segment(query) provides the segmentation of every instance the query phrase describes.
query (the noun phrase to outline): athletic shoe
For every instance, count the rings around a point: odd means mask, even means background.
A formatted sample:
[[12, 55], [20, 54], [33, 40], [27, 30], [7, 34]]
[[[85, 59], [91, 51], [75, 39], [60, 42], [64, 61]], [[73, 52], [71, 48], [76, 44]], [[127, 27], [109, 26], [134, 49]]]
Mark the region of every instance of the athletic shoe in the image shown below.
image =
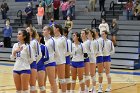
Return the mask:
[[109, 87], [104, 91], [106, 92], [110, 92], [111, 91], [111, 87]]

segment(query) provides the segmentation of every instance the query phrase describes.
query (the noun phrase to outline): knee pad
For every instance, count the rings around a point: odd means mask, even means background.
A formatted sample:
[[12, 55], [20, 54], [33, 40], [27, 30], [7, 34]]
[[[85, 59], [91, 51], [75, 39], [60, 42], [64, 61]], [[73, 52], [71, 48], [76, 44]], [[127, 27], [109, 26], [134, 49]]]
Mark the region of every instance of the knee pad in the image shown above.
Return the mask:
[[102, 73], [98, 73], [99, 77], [103, 77], [103, 74]]
[[21, 91], [16, 91], [16, 93], [21, 93]]
[[93, 76], [92, 78], [92, 82], [96, 82], [96, 76]]
[[62, 84], [66, 83], [66, 80], [64, 79], [59, 79], [59, 83]]
[[111, 75], [109, 74], [105, 75], [108, 77], [106, 78], [111, 78]]
[[72, 80], [71, 83], [76, 83], [76, 80]]
[[80, 79], [79, 84], [85, 83], [85, 80], [81, 80]]
[[30, 91], [36, 91], [36, 87], [34, 86], [30, 86]]
[[70, 78], [66, 78], [65, 80], [67, 84], [70, 83], [71, 83], [71, 79]]
[[45, 86], [41, 86], [40, 88], [39, 86], [40, 91], [45, 91]]
[[28, 92], [30, 91], [26, 90], [21, 93], [30, 93]]
[[85, 81], [90, 80], [90, 76], [85, 76]]

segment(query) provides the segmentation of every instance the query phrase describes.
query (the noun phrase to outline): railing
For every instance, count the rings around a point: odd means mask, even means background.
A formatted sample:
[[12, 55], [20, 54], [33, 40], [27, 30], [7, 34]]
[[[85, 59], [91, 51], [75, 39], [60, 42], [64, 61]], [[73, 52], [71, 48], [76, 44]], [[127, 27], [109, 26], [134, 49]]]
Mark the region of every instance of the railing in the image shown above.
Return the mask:
[[115, 4], [113, 0], [110, 4], [110, 6], [109, 10], [113, 10], [113, 17], [115, 15], [114, 8], [114, 6]]
[[23, 17], [22, 14], [22, 10], [18, 10], [17, 15], [17, 17], [20, 17], [20, 21], [22, 25], [23, 24], [22, 17]]
[[[91, 25], [91, 29], [96, 28], [97, 23], [97, 19], [95, 17], [93, 20], [92, 18]], [[94, 22], [94, 23], [93, 24], [93, 22]]]
[[106, 11], [102, 11], [101, 14], [101, 18], [107, 19], [106, 18]]

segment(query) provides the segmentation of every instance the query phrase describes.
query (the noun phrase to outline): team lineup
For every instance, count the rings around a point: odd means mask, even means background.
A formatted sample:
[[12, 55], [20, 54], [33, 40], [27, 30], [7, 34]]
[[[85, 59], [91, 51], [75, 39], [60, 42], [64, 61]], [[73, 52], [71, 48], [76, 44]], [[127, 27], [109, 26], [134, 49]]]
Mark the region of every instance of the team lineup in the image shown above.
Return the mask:
[[[98, 78], [99, 83], [98, 86], [97, 93], [110, 92], [111, 90], [111, 77], [110, 72], [111, 58], [110, 56], [115, 53], [115, 49], [113, 44], [112, 41], [107, 38], [108, 36], [108, 31], [104, 30], [99, 34], [96, 30], [97, 29], [82, 29], [80, 33], [76, 32], [72, 33], [71, 39], [67, 37], [69, 32], [67, 28], [62, 28], [62, 26], [58, 24], [55, 24], [50, 27], [51, 26], [45, 26], [42, 31], [39, 34], [35, 28], [31, 26], [27, 28], [24, 30], [19, 30], [18, 33], [17, 37], [18, 43], [13, 44], [12, 53], [10, 57], [13, 60], [15, 60], [15, 62], [13, 70], [13, 75], [16, 89], [16, 93], [37, 93], [37, 86], [36, 81], [38, 81], [39, 91], [39, 93], [47, 93], [46, 90], [46, 80], [48, 80], [50, 84], [50, 93], [76, 93], [75, 90], [77, 77], [78, 75], [79, 84], [80, 88], [78, 93], [96, 93], [96, 68], [97, 66]], [[103, 75], [104, 71], [105, 71], [107, 82], [108, 80], [108, 85], [106, 89], [107, 90], [103, 90], [103, 84], [102, 86], [103, 79]], [[30, 90], [29, 88], [30, 85]]]

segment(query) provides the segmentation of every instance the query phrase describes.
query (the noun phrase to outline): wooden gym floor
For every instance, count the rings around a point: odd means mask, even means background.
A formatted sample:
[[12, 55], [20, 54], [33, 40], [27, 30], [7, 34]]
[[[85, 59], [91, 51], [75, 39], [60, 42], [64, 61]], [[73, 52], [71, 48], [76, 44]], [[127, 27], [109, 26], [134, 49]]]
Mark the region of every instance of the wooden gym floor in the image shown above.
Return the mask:
[[[112, 82], [112, 91], [109, 93], [140, 93], [140, 70], [120, 70], [113, 69], [111, 70]], [[12, 73], [13, 63], [7, 62], [0, 62], [0, 93], [15, 93], [15, 88], [13, 80]], [[105, 90], [107, 82], [106, 79], [105, 74], [104, 76], [105, 78], [103, 83], [104, 85], [104, 90]], [[49, 85], [48, 80], [46, 84], [47, 88], [47, 92], [45, 93], [49, 93]], [[75, 93], [78, 93], [78, 83], [77, 86], [77, 92]]]

